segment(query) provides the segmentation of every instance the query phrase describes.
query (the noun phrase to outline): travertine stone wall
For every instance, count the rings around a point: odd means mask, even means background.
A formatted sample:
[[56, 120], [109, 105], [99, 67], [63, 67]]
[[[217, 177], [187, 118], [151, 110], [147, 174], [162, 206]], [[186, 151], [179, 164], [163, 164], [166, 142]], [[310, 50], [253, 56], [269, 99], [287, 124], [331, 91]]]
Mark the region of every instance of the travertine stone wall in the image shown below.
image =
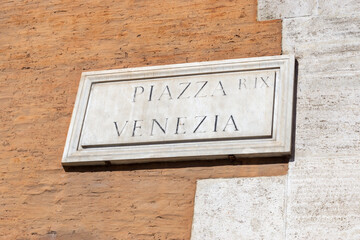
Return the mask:
[[[282, 46], [284, 54], [295, 54], [299, 64], [297, 99], [295, 154], [293, 161], [289, 166], [287, 228], [287, 239], [360, 239], [360, 102], [360, 2], [352, 0], [331, 1], [319, 0], [305, 1], [314, 7], [308, 11], [293, 15], [284, 15], [274, 12], [270, 12], [264, 7], [258, 13], [259, 19], [270, 19], [281, 15], [283, 23], [283, 39]], [[298, 1], [275, 1], [259, 0], [259, 6], [271, 4], [285, 4], [292, 9], [298, 8]]]
[[81, 73], [83, 71], [213, 60], [281, 54], [281, 20], [256, 22], [257, 10], [256, 0], [139, 1], [117, 1], [52, 0], [48, 1], [1, 1], [0, 6], [0, 207], [0, 239], [190, 239], [196, 180], [205, 178], [283, 175], [287, 173], [287, 165], [280, 162], [257, 160], [245, 166], [231, 161], [221, 161], [198, 163], [164, 164], [150, 164], [137, 166], [81, 169], [65, 172], [60, 163], [69, 123]]

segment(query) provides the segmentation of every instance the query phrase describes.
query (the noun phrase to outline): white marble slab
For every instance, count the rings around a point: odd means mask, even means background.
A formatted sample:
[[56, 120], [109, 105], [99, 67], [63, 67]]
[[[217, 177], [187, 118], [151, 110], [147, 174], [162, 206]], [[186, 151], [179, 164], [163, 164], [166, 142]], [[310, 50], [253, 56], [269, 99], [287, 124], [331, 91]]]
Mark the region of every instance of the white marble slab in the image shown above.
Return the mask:
[[232, 155], [256, 156], [261, 155], [284, 155], [290, 153], [294, 68], [294, 57], [288, 56], [230, 60], [127, 69], [83, 73], [76, 102], [63, 158], [63, 164], [100, 164], [106, 161], [117, 163], [216, 158]]

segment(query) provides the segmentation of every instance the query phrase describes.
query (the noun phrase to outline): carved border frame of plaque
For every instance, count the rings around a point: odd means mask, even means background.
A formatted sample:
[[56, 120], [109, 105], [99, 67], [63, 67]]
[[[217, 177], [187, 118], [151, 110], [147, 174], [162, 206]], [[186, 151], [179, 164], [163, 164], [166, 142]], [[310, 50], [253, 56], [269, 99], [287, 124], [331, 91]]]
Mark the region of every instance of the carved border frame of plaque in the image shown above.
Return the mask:
[[[82, 73], [78, 91], [69, 129], [65, 146], [62, 162], [63, 166], [76, 165], [102, 165], [107, 163], [116, 164], [138, 163], [162, 161], [198, 160], [222, 159], [232, 155], [238, 157], [287, 156], [291, 154], [291, 145], [293, 105], [295, 60], [294, 56], [281, 55], [277, 56], [238, 59], [168, 65], [111, 70], [88, 72]], [[137, 80], [153, 78], [174, 77], [179, 76], [220, 72], [262, 70], [277, 69], [279, 73], [276, 80], [272, 133], [270, 138], [257, 138], [229, 140], [191, 142], [142, 145], [97, 147], [82, 149], [79, 143], [92, 84], [115, 81]]]

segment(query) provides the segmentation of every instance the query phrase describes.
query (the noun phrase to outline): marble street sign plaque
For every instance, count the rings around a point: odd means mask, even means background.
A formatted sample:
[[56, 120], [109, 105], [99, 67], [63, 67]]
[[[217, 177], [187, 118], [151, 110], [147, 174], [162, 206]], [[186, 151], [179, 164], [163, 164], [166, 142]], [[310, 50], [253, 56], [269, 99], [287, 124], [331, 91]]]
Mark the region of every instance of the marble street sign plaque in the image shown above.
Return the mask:
[[189, 160], [222, 158], [230, 155], [241, 156], [277, 156], [290, 154], [294, 75], [294, 56], [267, 57], [170, 65], [83, 73], [81, 80], [62, 161], [63, 165], [104, 164], [107, 160], [114, 164], [159, 161]]

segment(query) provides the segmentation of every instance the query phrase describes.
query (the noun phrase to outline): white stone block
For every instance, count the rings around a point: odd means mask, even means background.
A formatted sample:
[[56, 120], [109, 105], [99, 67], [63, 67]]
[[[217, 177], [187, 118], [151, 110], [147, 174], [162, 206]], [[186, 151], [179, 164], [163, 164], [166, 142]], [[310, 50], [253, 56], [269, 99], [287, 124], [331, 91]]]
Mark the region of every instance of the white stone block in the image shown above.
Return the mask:
[[338, 17], [340, 16], [351, 15], [358, 16], [360, 12], [360, 1], [358, 0], [330, 0], [332, 1], [326, 0], [318, 0], [319, 9], [319, 13], [320, 15], [329, 16], [334, 16]]
[[[295, 143], [296, 147], [295, 157], [302, 156], [320, 156], [324, 154], [328, 155], [330, 153], [333, 155], [349, 156], [360, 155], [360, 83], [359, 74], [348, 75], [343, 76], [339, 74], [335, 76], [309, 75], [299, 76], [297, 99], [297, 104], [296, 139]], [[296, 157], [295, 162], [307, 160], [305, 159], [297, 159]]]
[[212, 240], [235, 239], [258, 240], [256, 239], [278, 240], [285, 239], [285, 219], [284, 215], [285, 205], [285, 194], [286, 176], [278, 176], [274, 177], [241, 178], [227, 179], [213, 179], [199, 180], [197, 184], [191, 240]]
[[[360, 157], [348, 157], [334, 156], [330, 153], [328, 157], [324, 156], [317, 157], [315, 156], [297, 157], [295, 162], [290, 164], [289, 177], [289, 183], [287, 221], [287, 240], [306, 240], [310, 239], [323, 240], [355, 240], [360, 239]], [[328, 152], [332, 152], [330, 148]]]
[[360, 16], [336, 17], [321, 16], [310, 18], [288, 19], [283, 20], [283, 52], [295, 54], [299, 63], [298, 68], [296, 139], [296, 156], [308, 156], [326, 154], [330, 152], [334, 155], [350, 156], [360, 153], [360, 106], [359, 102], [360, 96]]
[[336, 60], [340, 57], [358, 56], [357, 52], [359, 51], [360, 47], [359, 38], [360, 40], [360, 16], [334, 17], [321, 16], [305, 18], [283, 19], [283, 37], [282, 46], [284, 54], [295, 54], [297, 59], [301, 59], [307, 57], [318, 61], [319, 57], [327, 57], [328, 60]]
[[298, 17], [310, 16], [315, 14], [317, 10], [317, 0], [258, 0], [258, 21], [277, 19], [291, 18]]

